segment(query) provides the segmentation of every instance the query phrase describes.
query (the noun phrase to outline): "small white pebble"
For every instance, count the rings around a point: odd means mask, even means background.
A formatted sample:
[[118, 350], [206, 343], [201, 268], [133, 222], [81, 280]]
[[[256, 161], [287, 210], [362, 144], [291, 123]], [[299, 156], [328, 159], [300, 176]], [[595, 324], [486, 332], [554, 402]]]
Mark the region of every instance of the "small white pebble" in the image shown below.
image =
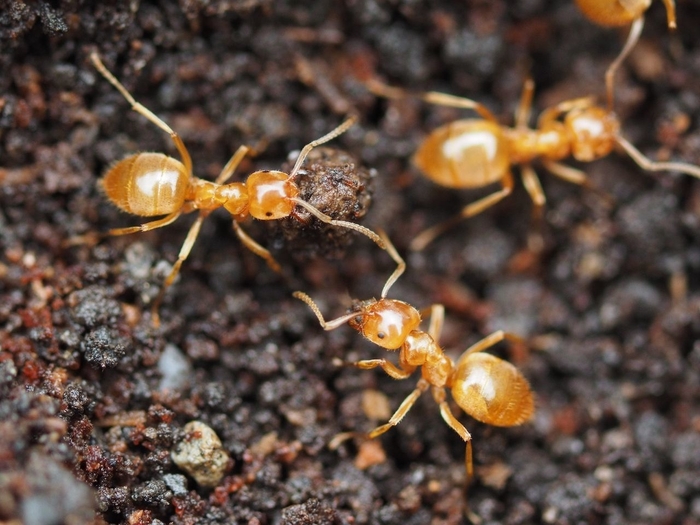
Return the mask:
[[157, 365], [158, 369], [161, 374], [161, 380], [159, 386], [160, 390], [180, 391], [184, 389], [187, 385], [192, 372], [192, 367], [186, 355], [176, 346], [172, 344], [167, 344], [164, 349], [158, 361]]
[[223, 476], [229, 460], [227, 452], [223, 449], [221, 441], [213, 429], [199, 421], [190, 421], [184, 428], [186, 435], [185, 439], [178, 443], [170, 455], [177, 466], [191, 476], [201, 487], [212, 487], [217, 486]]

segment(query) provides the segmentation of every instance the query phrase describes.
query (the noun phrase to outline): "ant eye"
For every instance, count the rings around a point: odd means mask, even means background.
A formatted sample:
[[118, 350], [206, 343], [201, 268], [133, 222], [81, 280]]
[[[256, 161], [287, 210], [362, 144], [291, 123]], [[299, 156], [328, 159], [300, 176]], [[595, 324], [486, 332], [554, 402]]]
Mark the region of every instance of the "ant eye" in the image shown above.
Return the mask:
[[268, 217], [272, 216], [273, 215], [272, 212], [266, 212], [265, 216], [266, 215]]
[[378, 331], [377, 336], [380, 339], [384, 339], [386, 336], [387, 335], [383, 332], [379, 332]]
[[360, 325], [358, 324], [362, 324], [363, 317], [358, 315], [354, 319], [354, 323]]

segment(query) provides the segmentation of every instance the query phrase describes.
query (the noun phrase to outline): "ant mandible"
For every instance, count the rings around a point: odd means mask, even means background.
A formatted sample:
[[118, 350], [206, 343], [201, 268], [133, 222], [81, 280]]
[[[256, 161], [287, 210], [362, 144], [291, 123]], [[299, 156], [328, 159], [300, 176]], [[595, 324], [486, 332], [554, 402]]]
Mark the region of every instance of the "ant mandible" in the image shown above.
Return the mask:
[[[515, 127], [502, 126], [493, 114], [482, 104], [473, 100], [433, 91], [414, 96], [433, 104], [476, 111], [482, 118], [457, 120], [436, 128], [422, 142], [413, 158], [414, 164], [430, 179], [443, 186], [456, 189], [479, 188], [499, 182], [501, 189], [464, 207], [459, 215], [424, 231], [414, 238], [410, 246], [412, 250], [422, 250], [439, 235], [458, 221], [475, 216], [503, 199], [511, 193], [514, 185], [511, 169], [512, 164], [520, 167], [523, 183], [535, 206], [535, 213], [539, 214], [547, 199], [531, 163], [538, 159], [549, 172], [569, 182], [594, 189], [583, 171], [558, 162], [570, 156], [579, 162], [588, 162], [605, 157], [618, 145], [643, 169], [649, 171], [676, 171], [700, 178], [700, 167], [680, 162], [657, 162], [650, 160], [620, 134], [621, 123], [615, 113], [596, 104], [593, 97], [583, 97], [565, 101], [546, 109], [540, 115], [535, 129], [528, 127], [535, 83], [529, 78], [525, 83], [515, 118]], [[367, 82], [368, 89], [377, 95], [392, 99], [404, 98], [412, 95], [402, 89], [388, 86], [375, 79]]]
[[183, 161], [160, 153], [141, 152], [131, 155], [112, 166], [101, 179], [101, 187], [109, 200], [123, 211], [143, 217], [166, 215], [162, 218], [137, 226], [109, 230], [110, 235], [123, 235], [151, 230], [171, 224], [182, 214], [198, 210], [198, 216], [188, 232], [175, 263], [152, 307], [153, 324], [159, 326], [158, 309], [166, 290], [174, 282], [182, 264], [186, 260], [199, 233], [203, 220], [214, 210], [223, 207], [233, 216], [233, 229], [245, 247], [265, 260], [272, 270], [279, 272], [280, 267], [268, 250], [260, 245], [244, 232], [239, 223], [250, 215], [257, 220], [275, 220], [290, 216], [298, 204], [323, 222], [357, 231], [367, 236], [384, 249], [384, 242], [376, 233], [365, 227], [351, 222], [333, 219], [298, 197], [300, 192], [293, 180], [310, 151], [315, 147], [327, 142], [343, 133], [357, 121], [353, 115], [329, 133], [306, 145], [299, 154], [291, 172], [262, 170], [251, 173], [245, 182], [225, 183], [231, 178], [239, 164], [249, 151], [248, 146], [240, 146], [224, 167], [214, 182], [201, 179], [193, 175], [191, 157], [180, 136], [161, 119], [137, 101], [103, 64], [98, 54], [94, 51], [90, 56], [95, 67], [126, 99], [135, 111], [170, 135]]
[[[612, 111], [614, 99], [614, 76], [616, 71], [635, 46], [639, 39], [644, 25], [644, 13], [649, 7], [652, 0], [575, 0], [578, 7], [587, 18], [600, 25], [614, 27], [631, 25], [627, 40], [620, 53], [607, 69], [605, 79], [608, 102], [608, 109]], [[667, 13], [667, 22], [669, 29], [676, 29], [676, 19], [675, 0], [663, 0]]]
[[[405, 268], [405, 263], [386, 236], [380, 232], [388, 251], [397, 264], [397, 268], [385, 284], [379, 300], [373, 299], [361, 302], [350, 313], [327, 322], [315, 302], [305, 293], [297, 291], [293, 295], [307, 304], [315, 314], [324, 330], [332, 330], [347, 323], [369, 341], [387, 350], [399, 350], [398, 366], [383, 358], [357, 361], [348, 364], [366, 370], [380, 367], [393, 379], [405, 379], [411, 376], [417, 368], [421, 366], [421, 376], [415, 388], [404, 400], [388, 422], [361, 436], [371, 439], [383, 434], [402, 420], [422, 393], [430, 389], [443, 419], [466, 443], [465, 462], [468, 484], [473, 476], [471, 435], [453, 414], [448, 404], [445, 389], [450, 389], [457, 404], [474, 419], [487, 424], [506, 427], [521, 425], [530, 419], [534, 412], [534, 398], [528, 382], [519, 370], [510, 363], [483, 351], [504, 340], [522, 343], [522, 338], [508, 332], [496, 331], [469, 347], [455, 363], [444, 352], [437, 342], [441, 332], [444, 318], [444, 306], [437, 304], [431, 306], [428, 332], [420, 330], [421, 315], [414, 307], [402, 301], [386, 298], [389, 289]], [[336, 448], [344, 441], [359, 434], [346, 431], [334, 437], [329, 444], [330, 449]]]

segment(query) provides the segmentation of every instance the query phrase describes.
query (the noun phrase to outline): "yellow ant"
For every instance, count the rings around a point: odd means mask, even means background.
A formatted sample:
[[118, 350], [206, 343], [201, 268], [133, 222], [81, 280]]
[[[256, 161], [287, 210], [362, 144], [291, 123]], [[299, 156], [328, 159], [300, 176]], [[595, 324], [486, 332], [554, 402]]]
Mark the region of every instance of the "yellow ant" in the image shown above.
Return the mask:
[[[459, 215], [421, 232], [410, 244], [412, 250], [422, 250], [439, 235], [460, 220], [475, 216], [508, 196], [512, 191], [514, 184], [510, 166], [516, 165], [520, 167], [523, 183], [535, 206], [535, 214], [539, 215], [547, 199], [531, 162], [537, 160], [552, 174], [566, 181], [591, 188], [586, 174], [582, 171], [558, 162], [570, 156], [581, 162], [590, 162], [607, 156], [616, 146], [620, 146], [642, 169], [649, 171], [676, 171], [700, 178], [700, 167], [680, 162], [657, 162], [650, 160], [620, 134], [621, 122], [614, 112], [595, 104], [594, 97], [583, 97], [565, 101], [546, 109], [540, 115], [535, 129], [528, 127], [534, 89], [533, 81], [528, 79], [525, 83], [515, 118], [515, 127], [501, 125], [491, 111], [484, 105], [473, 100], [437, 92], [427, 92], [415, 96], [429, 103], [456, 108], [473, 110], [482, 118], [457, 120], [436, 128], [423, 140], [413, 158], [414, 163], [426, 177], [443, 186], [458, 189], [473, 189], [499, 182], [501, 189], [464, 207]], [[376, 80], [369, 80], [366, 85], [373, 93], [393, 100], [413, 96], [402, 89], [387, 86]]]
[[[631, 25], [627, 40], [620, 53], [608, 68], [605, 75], [605, 79], [608, 102], [608, 109], [612, 111], [614, 98], [614, 76], [616, 71], [635, 46], [639, 39], [644, 25], [644, 14], [653, 0], [575, 0], [578, 7], [587, 18], [600, 25], [612, 27]], [[676, 19], [675, 0], [663, 0], [667, 13], [667, 22], [669, 29], [676, 29]]]
[[198, 211], [198, 216], [189, 231], [174, 265], [152, 307], [153, 324], [159, 326], [158, 309], [166, 290], [174, 282], [182, 264], [186, 260], [199, 233], [203, 220], [214, 210], [223, 207], [233, 216], [233, 229], [245, 247], [265, 260], [272, 270], [279, 272], [280, 267], [268, 250], [249, 237], [238, 223], [250, 216], [259, 220], [275, 220], [290, 216], [297, 205], [301, 206], [325, 223], [354, 230], [364, 234], [384, 249], [383, 240], [371, 230], [355, 223], [333, 219], [298, 197], [300, 192], [293, 180], [310, 151], [317, 146], [325, 143], [342, 134], [357, 121], [353, 115], [329, 133], [306, 145], [298, 155], [295, 165], [289, 173], [266, 170], [253, 172], [244, 182], [225, 183], [231, 178], [239, 164], [249, 151], [248, 146], [240, 146], [224, 167], [214, 182], [193, 176], [191, 157], [181, 138], [161, 119], [134, 99], [122, 84], [106, 69], [97, 53], [93, 52], [90, 57], [95, 67], [126, 99], [135, 111], [169, 134], [179, 153], [182, 161], [161, 153], [142, 152], [131, 155], [113, 165], [101, 179], [100, 185], [108, 199], [123, 211], [143, 217], [166, 215], [162, 218], [137, 226], [109, 230], [110, 235], [124, 235], [164, 227], [174, 222], [181, 214]]
[[[444, 352], [437, 342], [441, 332], [444, 318], [444, 306], [437, 304], [431, 306], [428, 332], [420, 330], [421, 315], [414, 307], [402, 301], [386, 298], [389, 288], [403, 272], [405, 263], [383, 232], [382, 237], [389, 253], [399, 266], [384, 285], [380, 300], [372, 299], [359, 303], [352, 312], [327, 322], [315, 302], [305, 293], [297, 291], [293, 295], [307, 304], [315, 314], [324, 330], [333, 330], [346, 323], [369, 341], [387, 350], [399, 350], [398, 366], [384, 358], [363, 360], [346, 364], [365, 370], [381, 367], [393, 379], [407, 379], [421, 366], [421, 377], [412, 393], [407, 396], [388, 422], [361, 436], [370, 439], [377, 437], [400, 423], [422, 393], [430, 390], [444, 420], [466, 443], [465, 464], [468, 483], [473, 477], [471, 435], [453, 414], [448, 404], [445, 389], [450, 389], [457, 404], [468, 414], [478, 421], [491, 425], [507, 427], [520, 425], [532, 418], [534, 411], [534, 398], [528, 382], [519, 370], [510, 363], [483, 351], [504, 340], [519, 343], [523, 342], [519, 336], [503, 331], [494, 332], [468, 348], [455, 363]], [[344, 441], [359, 434], [346, 431], [335, 436], [328, 445], [335, 449]]]

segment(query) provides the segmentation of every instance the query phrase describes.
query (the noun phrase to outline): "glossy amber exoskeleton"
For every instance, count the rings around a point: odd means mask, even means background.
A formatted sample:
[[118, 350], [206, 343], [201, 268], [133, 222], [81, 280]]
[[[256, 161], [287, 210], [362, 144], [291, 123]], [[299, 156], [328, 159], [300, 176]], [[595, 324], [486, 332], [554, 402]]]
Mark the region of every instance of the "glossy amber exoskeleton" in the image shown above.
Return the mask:
[[452, 394], [456, 402], [467, 413], [481, 422], [496, 426], [512, 426], [519, 425], [531, 419], [534, 413], [534, 401], [529, 384], [515, 366], [508, 362], [486, 353], [471, 353], [463, 356], [456, 365], [452, 378]]
[[[650, 6], [653, 0], [576, 0], [577, 5], [584, 15], [592, 21], [600, 25], [613, 27], [627, 25], [642, 17]], [[676, 25], [675, 0], [663, 0], [667, 11], [668, 26], [674, 29]]]
[[[612, 111], [614, 103], [614, 77], [617, 70], [636, 45], [643, 29], [645, 12], [651, 4], [652, 0], [576, 0], [576, 3], [584, 15], [592, 21], [602, 26], [615, 27], [630, 25], [628, 36], [623, 48], [607, 69], [605, 76], [606, 92], [609, 111]], [[676, 29], [676, 17], [675, 0], [663, 0], [667, 14], [667, 22], [669, 29]]]
[[478, 188], [501, 181], [510, 168], [510, 158], [508, 141], [500, 125], [486, 120], [466, 119], [452, 122], [433, 130], [422, 142], [413, 159], [417, 167], [430, 179], [443, 186], [453, 188]]
[[140, 216], [147, 217], [170, 214], [181, 209], [185, 200], [190, 178], [185, 166], [178, 160], [160, 153], [151, 153], [145, 152], [129, 156], [112, 166], [101, 179], [100, 184], [105, 194], [110, 201], [125, 212]]
[[[495, 332], [479, 341], [466, 350], [455, 365], [437, 342], [443, 323], [444, 309], [441, 305], [432, 305], [428, 332], [419, 329], [420, 313], [406, 302], [386, 298], [389, 288], [402, 272], [405, 264], [387, 238], [383, 237], [389, 253], [397, 263], [397, 269], [385, 284], [380, 300], [373, 299], [361, 302], [350, 313], [326, 322], [318, 307], [309, 296], [301, 292], [295, 292], [294, 296], [305, 302], [312, 309], [324, 330], [333, 330], [346, 322], [368, 340], [386, 349], [399, 351], [398, 366], [383, 358], [358, 361], [350, 364], [362, 369], [381, 368], [394, 379], [407, 379], [420, 367], [421, 378], [412, 393], [404, 400], [388, 422], [365, 435], [370, 439], [379, 436], [400, 422], [423, 392], [430, 390], [439, 407], [442, 418], [466, 442], [466, 467], [469, 479], [474, 474], [471, 450], [471, 435], [452, 413], [447, 400], [446, 389], [450, 390], [456, 402], [467, 414], [484, 423], [500, 426], [513, 426], [522, 424], [531, 418], [534, 412], [534, 398], [527, 380], [513, 365], [502, 359], [482, 352], [505, 339], [522, 343], [519, 337], [502, 331]], [[329, 444], [332, 448], [357, 434], [350, 432], [337, 435]]]
[[[584, 172], [560, 162], [570, 157], [581, 162], [589, 162], [608, 156], [618, 145], [642, 168], [649, 171], [676, 171], [700, 178], [700, 167], [678, 162], [653, 162], [620, 135], [621, 122], [610, 107], [606, 108], [596, 104], [593, 96], [567, 100], [546, 109], [540, 114], [535, 127], [529, 127], [529, 121], [535, 84], [529, 79], [525, 84], [513, 127], [502, 125], [484, 105], [473, 100], [436, 92], [415, 95], [428, 103], [451, 107], [474, 110], [481, 118], [462, 119], [450, 122], [435, 129], [421, 142], [413, 158], [414, 164], [429, 179], [442, 186], [458, 189], [480, 188], [496, 183], [500, 185], [500, 189], [464, 207], [456, 217], [428, 229], [417, 235], [411, 244], [412, 250], [422, 250], [440, 234], [459, 220], [475, 216], [510, 195], [514, 186], [512, 167], [518, 166], [523, 182], [535, 205], [535, 215], [540, 216], [547, 199], [532, 164], [537, 161], [549, 172], [562, 179], [575, 184], [591, 186]], [[376, 94], [393, 100], [413, 96], [402, 89], [387, 86], [376, 80], [370, 80], [366, 86]]]
[[122, 235], [163, 227], [175, 221], [182, 214], [198, 210], [198, 216], [185, 239], [177, 260], [152, 308], [153, 323], [159, 325], [158, 308], [165, 291], [175, 279], [183, 262], [187, 258], [198, 235], [203, 221], [213, 210], [223, 207], [234, 217], [233, 226], [236, 233], [246, 247], [264, 259], [276, 272], [281, 269], [270, 253], [246, 234], [238, 223], [249, 216], [259, 220], [275, 220], [290, 216], [297, 205], [301, 206], [323, 222], [357, 231], [369, 237], [384, 249], [384, 243], [375, 232], [354, 223], [334, 219], [299, 198], [299, 189], [293, 180], [308, 154], [313, 148], [330, 140], [345, 132], [357, 119], [352, 116], [329, 133], [305, 146], [299, 154], [292, 170], [288, 173], [267, 170], [257, 171], [248, 176], [246, 182], [227, 182], [250, 149], [242, 145], [230, 159], [214, 182], [193, 176], [190, 154], [178, 134], [156, 115], [135, 100], [122, 84], [108, 71], [97, 54], [92, 52], [91, 59], [95, 67], [126, 99], [134, 110], [170, 135], [183, 161], [162, 154], [142, 152], [129, 156], [113, 165], [99, 182], [107, 198], [125, 212], [144, 217], [166, 216], [139, 226], [110, 230], [111, 235]]

